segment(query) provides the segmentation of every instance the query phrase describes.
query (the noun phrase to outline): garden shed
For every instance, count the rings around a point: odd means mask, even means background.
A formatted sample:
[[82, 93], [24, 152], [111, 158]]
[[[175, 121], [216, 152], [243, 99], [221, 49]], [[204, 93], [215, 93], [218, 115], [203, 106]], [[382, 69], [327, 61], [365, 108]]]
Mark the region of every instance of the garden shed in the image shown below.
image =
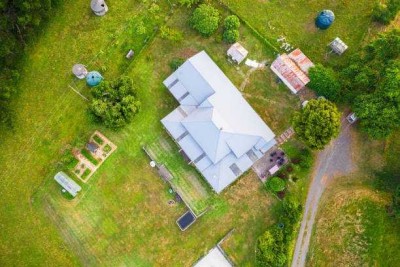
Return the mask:
[[74, 197], [76, 196], [79, 191], [81, 191], [81, 187], [73, 180], [66, 174], [63, 172], [58, 172], [54, 177], [54, 178], [57, 182], [59, 184]]
[[316, 26], [320, 29], [327, 29], [331, 26], [335, 19], [335, 15], [334, 15], [333, 11], [329, 10], [322, 10], [318, 15], [316, 19]]
[[338, 37], [336, 37], [329, 45], [333, 52], [334, 52], [339, 55], [342, 55], [348, 48], [348, 46]]
[[247, 57], [248, 53], [248, 51], [238, 42], [234, 44], [228, 49], [227, 54], [232, 60], [238, 64], [239, 64]]
[[94, 13], [98, 16], [101, 16], [105, 15], [108, 10], [108, 7], [104, 0], [92, 0], [91, 3], [91, 8]]
[[72, 69], [73, 74], [79, 79], [84, 79], [86, 76], [88, 72], [86, 68], [83, 64], [75, 64]]

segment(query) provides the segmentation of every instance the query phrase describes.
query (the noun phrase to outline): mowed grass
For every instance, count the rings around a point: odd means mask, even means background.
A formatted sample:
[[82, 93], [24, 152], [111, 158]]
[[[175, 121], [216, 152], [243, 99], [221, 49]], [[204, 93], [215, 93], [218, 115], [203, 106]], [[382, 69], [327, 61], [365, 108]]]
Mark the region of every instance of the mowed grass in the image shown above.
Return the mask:
[[[137, 39], [135, 44], [126, 45], [130, 32], [126, 30], [128, 21], [133, 17], [139, 17], [148, 11], [148, 1], [130, 1], [108, 3], [111, 11], [101, 18], [93, 16], [86, 2], [72, 1], [59, 10], [44, 33], [29, 50], [19, 88], [19, 94], [15, 101], [15, 129], [2, 135], [0, 146], [0, 180], [1, 202], [0, 265], [9, 266], [55, 265], [62, 266], [83, 264], [90, 265], [167, 266], [190, 265], [205, 253], [231, 229], [235, 228], [234, 233], [223, 246], [237, 265], [253, 266], [255, 240], [270, 223], [270, 207], [273, 200], [265, 192], [254, 174], [247, 174], [217, 198], [212, 198], [210, 210], [184, 234], [180, 232], [174, 221], [186, 210], [182, 205], [168, 206], [167, 201], [172, 198], [167, 192], [168, 188], [150, 167], [141, 146], [155, 140], [163, 133], [159, 120], [178, 105], [160, 82], [171, 72], [168, 62], [177, 57], [187, 58], [204, 48], [238, 88], [247, 74], [247, 66], [237, 68], [226, 62], [225, 53], [228, 45], [222, 43], [219, 34], [207, 39], [200, 37], [187, 26], [188, 10], [176, 10], [168, 24], [183, 31], [186, 38], [178, 44], [156, 38], [153, 44], [150, 38], [141, 55], [130, 64], [125, 60], [126, 48], [131, 46], [140, 49], [143, 39]], [[89, 122], [86, 112], [87, 102], [69, 88], [72, 80], [70, 72], [72, 65], [78, 62], [85, 64], [91, 69], [102, 69], [105, 79], [111, 79], [123, 73], [135, 79], [143, 109], [129, 126], [116, 133]], [[72, 202], [61, 197], [60, 189], [52, 180], [62, 154], [76, 138], [87, 138], [95, 129], [99, 129], [118, 146], [118, 150], [106, 161], [83, 189], [82, 194]], [[287, 91], [271, 82], [271, 77], [262, 71], [251, 74], [250, 84], [244, 88], [244, 95], [277, 134], [288, 126], [291, 113], [299, 108], [298, 100]], [[241, 27], [241, 41], [251, 52], [251, 59], [272, 61], [271, 51], [255, 39], [249, 30]], [[168, 1], [159, 1], [162, 15], [168, 14], [169, 8]], [[86, 97], [91, 94], [80, 80], [76, 86]], [[363, 25], [353, 23], [352, 30], [356, 36], [361, 30]], [[284, 100], [265, 100], [266, 95]], [[249, 2], [249, 7], [256, 8], [255, 3]]]
[[[286, 37], [286, 41], [295, 47], [299, 47], [314, 63], [326, 63], [330, 65], [341, 65], [347, 63], [350, 55], [360, 49], [360, 45], [367, 37], [372, 36], [375, 31], [376, 26], [371, 26], [371, 16], [372, 8], [376, 1], [372, 0], [357, 1], [349, 0], [316, 0], [304, 1], [300, 0], [284, 1], [273, 0], [271, 1], [262, 1], [222, 0], [228, 6], [236, 13], [247, 21], [264, 36], [275, 46], [279, 49], [281, 44], [276, 41], [281, 36]], [[325, 9], [329, 9], [333, 11], [336, 17], [334, 23], [329, 29], [324, 31], [318, 30], [315, 26], [315, 19], [319, 12]], [[340, 38], [350, 47], [343, 56], [327, 55], [328, 50], [327, 45], [336, 37]]]

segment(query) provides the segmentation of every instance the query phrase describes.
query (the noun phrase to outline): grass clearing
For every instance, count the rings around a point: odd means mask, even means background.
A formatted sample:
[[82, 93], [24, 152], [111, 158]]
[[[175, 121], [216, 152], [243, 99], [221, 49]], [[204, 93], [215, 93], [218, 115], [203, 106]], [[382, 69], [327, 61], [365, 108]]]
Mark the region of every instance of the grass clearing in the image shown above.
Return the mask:
[[334, 189], [328, 190], [324, 196], [320, 207], [324, 207], [318, 215], [316, 226], [308, 261], [310, 266], [319, 266], [323, 265], [340, 266], [396, 266], [400, 259], [398, 252], [400, 248], [400, 225], [396, 222], [394, 218], [390, 218], [387, 213], [386, 208], [390, 201], [388, 195], [364, 186], [352, 186], [348, 184], [342, 185], [336, 184]]

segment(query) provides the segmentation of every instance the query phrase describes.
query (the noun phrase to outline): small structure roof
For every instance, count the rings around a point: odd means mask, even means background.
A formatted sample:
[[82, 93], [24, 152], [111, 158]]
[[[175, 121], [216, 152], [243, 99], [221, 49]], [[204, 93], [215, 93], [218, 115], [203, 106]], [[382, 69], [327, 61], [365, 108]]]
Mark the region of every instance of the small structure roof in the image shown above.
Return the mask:
[[215, 247], [209, 251], [209, 253], [199, 260], [193, 267], [232, 267], [232, 265], [230, 262], [221, 251], [218, 247], [217, 245], [216, 247]]
[[305, 56], [303, 52], [299, 49], [292, 51], [289, 55], [285, 54], [279, 55], [275, 61], [271, 65], [271, 69], [285, 84], [292, 92], [296, 94], [299, 91], [305, 87], [305, 86], [310, 80], [308, 76], [308, 70], [314, 65], [309, 58]]
[[325, 29], [329, 28], [334, 21], [335, 20], [335, 16], [333, 12], [334, 11], [328, 10], [322, 10], [317, 17], [315, 22], [317, 27], [321, 29]]
[[336, 37], [329, 45], [333, 51], [334, 52], [339, 55], [343, 54], [348, 48], [348, 46], [338, 37]]
[[103, 78], [99, 72], [95, 71], [92, 71], [87, 74], [86, 79], [87, 84], [92, 87], [98, 85], [103, 79]]
[[239, 64], [247, 57], [248, 53], [248, 51], [238, 42], [234, 44], [228, 49], [227, 54], [231, 59]]
[[90, 142], [86, 144], [86, 147], [90, 152], [95, 153], [99, 147], [96, 143], [92, 142]]
[[81, 187], [66, 174], [63, 172], [58, 172], [54, 177], [54, 178], [57, 182], [58, 183], [74, 197], [76, 196], [79, 191], [81, 191]]
[[103, 16], [108, 11], [108, 7], [104, 0], [92, 0], [91, 3], [91, 8], [94, 13], [99, 16]]
[[72, 69], [73, 74], [78, 78], [81, 79], [85, 78], [85, 76], [86, 76], [88, 72], [86, 68], [83, 64], [75, 64]]

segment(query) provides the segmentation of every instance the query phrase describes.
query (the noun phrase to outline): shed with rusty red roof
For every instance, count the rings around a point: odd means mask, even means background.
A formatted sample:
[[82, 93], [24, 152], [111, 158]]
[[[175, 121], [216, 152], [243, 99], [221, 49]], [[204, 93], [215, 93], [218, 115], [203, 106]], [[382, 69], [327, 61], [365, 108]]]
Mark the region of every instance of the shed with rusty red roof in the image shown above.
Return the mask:
[[283, 82], [295, 95], [306, 86], [310, 80], [308, 76], [308, 70], [315, 65], [311, 61], [300, 49], [293, 50], [289, 55], [285, 54], [279, 55], [275, 61], [271, 65], [271, 69]]

